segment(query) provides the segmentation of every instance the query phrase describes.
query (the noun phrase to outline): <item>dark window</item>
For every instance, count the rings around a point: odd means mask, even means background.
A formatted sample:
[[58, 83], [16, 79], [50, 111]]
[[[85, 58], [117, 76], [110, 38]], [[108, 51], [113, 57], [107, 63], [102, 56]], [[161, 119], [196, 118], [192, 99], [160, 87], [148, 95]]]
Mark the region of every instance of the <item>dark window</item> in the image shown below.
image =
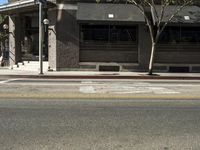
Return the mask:
[[93, 26], [95, 27], [91, 26], [82, 26], [83, 40], [86, 41], [107, 41], [108, 39], [108, 30], [107, 26]]
[[178, 26], [180, 27], [166, 27], [162, 34], [161, 34], [159, 42], [162, 43], [199, 43], [200, 41], [200, 27], [184, 27]]
[[81, 40], [84, 41], [99, 41], [110, 42], [127, 41], [131, 41], [136, 42], [137, 38], [137, 31], [135, 26], [124, 26], [106, 25], [84, 25], [82, 26], [81, 35]]

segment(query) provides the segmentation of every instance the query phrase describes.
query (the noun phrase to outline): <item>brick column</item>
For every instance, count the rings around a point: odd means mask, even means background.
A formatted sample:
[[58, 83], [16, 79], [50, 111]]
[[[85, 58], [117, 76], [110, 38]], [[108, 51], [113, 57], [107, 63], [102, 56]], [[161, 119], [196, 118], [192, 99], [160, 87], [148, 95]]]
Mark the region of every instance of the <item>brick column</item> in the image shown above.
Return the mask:
[[16, 64], [20, 61], [21, 61], [21, 41], [20, 36], [21, 32], [20, 17], [16, 16], [9, 16], [9, 59], [10, 65], [11, 67]]
[[79, 26], [77, 22], [76, 17], [77, 6], [75, 5], [71, 5], [65, 4], [62, 9], [59, 9], [58, 11], [57, 24], [56, 22], [57, 40], [56, 46], [57, 54], [57, 66], [56, 66], [58, 71], [61, 70], [67, 70], [73, 68], [79, 68]]

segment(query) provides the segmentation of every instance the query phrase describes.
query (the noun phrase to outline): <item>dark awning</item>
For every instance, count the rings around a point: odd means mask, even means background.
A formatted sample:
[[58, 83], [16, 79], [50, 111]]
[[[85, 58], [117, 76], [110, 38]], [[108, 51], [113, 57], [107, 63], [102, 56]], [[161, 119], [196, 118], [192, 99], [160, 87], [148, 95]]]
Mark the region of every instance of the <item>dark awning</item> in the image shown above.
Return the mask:
[[77, 20], [82, 21], [110, 21], [135, 22], [143, 22], [145, 21], [143, 16], [137, 7], [133, 5], [127, 4], [106, 4], [88, 3], [78, 3]]
[[[172, 19], [172, 21], [170, 22], [175, 23], [200, 23], [200, 7], [196, 6], [188, 6], [184, 8]], [[165, 22], [169, 19], [171, 15], [175, 13], [178, 8], [180, 8], [180, 6], [167, 6], [164, 15], [163, 22]], [[159, 13], [160, 13], [161, 7], [162, 6], [156, 6], [156, 8], [158, 12]]]
[[[38, 6], [36, 4], [35, 0], [21, 0], [19, 1], [18, 1], [10, 3], [0, 6], [0, 13], [3, 14], [13, 14], [22, 12], [31, 11], [38, 8]], [[48, 4], [53, 4], [51, 3], [55, 0], [48, 0]]]

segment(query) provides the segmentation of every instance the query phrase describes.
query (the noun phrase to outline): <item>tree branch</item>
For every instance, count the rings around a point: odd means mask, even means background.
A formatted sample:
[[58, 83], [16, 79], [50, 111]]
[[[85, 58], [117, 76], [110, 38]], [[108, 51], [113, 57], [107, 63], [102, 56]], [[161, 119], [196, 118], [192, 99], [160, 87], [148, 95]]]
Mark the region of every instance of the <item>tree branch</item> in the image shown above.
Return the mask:
[[[157, 42], [158, 40], [160, 35], [163, 31], [169, 22], [171, 22], [174, 17], [184, 8], [189, 5], [192, 4], [193, 0], [190, 0], [186, 2], [177, 9], [169, 18], [164, 24], [161, 28], [161, 30], [160, 28], [158, 33], [157, 31], [156, 40]], [[161, 23], [163, 19], [161, 20], [160, 21], [160, 25]]]
[[151, 22], [147, 15], [146, 16], [145, 11], [146, 3], [142, 0], [140, 0], [140, 5], [137, 1], [136, 3], [136, 0], [126, 0], [129, 2], [133, 4], [138, 8], [139, 8], [140, 12], [141, 12], [145, 19], [150, 32], [150, 35], [153, 43], [155, 41], [154, 36], [153, 29], [153, 25], [152, 27]]

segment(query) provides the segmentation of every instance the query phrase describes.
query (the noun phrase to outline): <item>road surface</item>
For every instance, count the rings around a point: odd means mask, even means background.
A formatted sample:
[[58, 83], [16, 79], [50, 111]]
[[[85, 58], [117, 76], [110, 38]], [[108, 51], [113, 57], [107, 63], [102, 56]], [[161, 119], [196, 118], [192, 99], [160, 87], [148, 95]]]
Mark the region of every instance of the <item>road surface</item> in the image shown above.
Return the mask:
[[0, 101], [0, 144], [1, 150], [71, 150], [200, 150], [200, 101], [190, 100], [191, 101], [170, 100], [166, 101], [160, 100], [137, 100], [82, 100], [50, 99], [5, 99]]
[[200, 150], [200, 81], [195, 81], [175, 80], [171, 81], [163, 80], [80, 80], [36, 79], [12, 79], [0, 78], [0, 149], [3, 150], [94, 150]]

